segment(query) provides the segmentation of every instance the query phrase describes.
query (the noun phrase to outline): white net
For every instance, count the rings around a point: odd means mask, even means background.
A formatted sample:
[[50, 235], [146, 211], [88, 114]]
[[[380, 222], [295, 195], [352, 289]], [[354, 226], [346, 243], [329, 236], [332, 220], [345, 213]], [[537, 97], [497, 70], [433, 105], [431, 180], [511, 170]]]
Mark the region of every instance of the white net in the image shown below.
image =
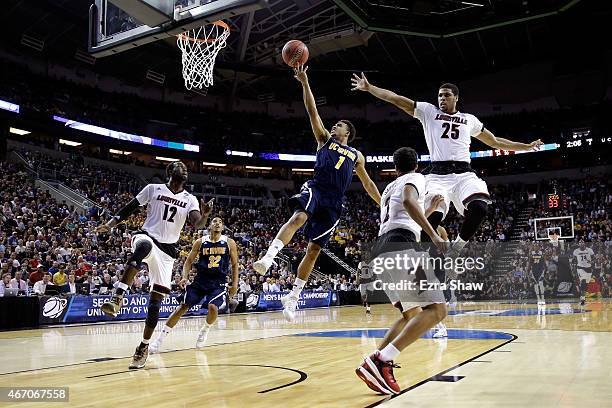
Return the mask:
[[230, 33], [229, 27], [223, 21], [219, 21], [187, 31], [177, 36], [177, 44], [182, 52], [182, 71], [186, 89], [209, 87], [213, 85], [213, 70], [216, 57], [220, 50], [226, 46], [226, 41]]

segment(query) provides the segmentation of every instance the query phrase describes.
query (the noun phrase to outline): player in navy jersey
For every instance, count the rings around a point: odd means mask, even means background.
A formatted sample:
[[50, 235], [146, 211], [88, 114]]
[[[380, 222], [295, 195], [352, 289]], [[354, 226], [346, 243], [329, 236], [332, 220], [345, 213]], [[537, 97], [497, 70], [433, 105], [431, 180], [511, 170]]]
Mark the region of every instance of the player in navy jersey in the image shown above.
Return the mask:
[[357, 150], [347, 145], [356, 135], [355, 127], [347, 120], [339, 120], [328, 132], [325, 128], [316, 108], [315, 100], [310, 88], [306, 72], [307, 68], [300, 66], [294, 69], [295, 77], [302, 85], [304, 102], [317, 144], [316, 161], [313, 178], [305, 183], [300, 192], [290, 199], [289, 204], [294, 212], [292, 216], [281, 228], [263, 258], [254, 263], [253, 267], [259, 274], [265, 274], [272, 264], [273, 260], [281, 249], [290, 242], [297, 230], [304, 227], [304, 233], [309, 242], [306, 253], [298, 268], [298, 274], [290, 294], [281, 299], [284, 307], [283, 312], [287, 320], [292, 321], [299, 296], [312, 270], [321, 250], [326, 244], [338, 223], [342, 210], [342, 203], [346, 190], [351, 182], [354, 170], [373, 201], [380, 205], [380, 194], [375, 184], [366, 172], [364, 156]]
[[232, 282], [229, 292], [230, 298], [236, 294], [238, 281], [238, 255], [235, 241], [222, 234], [224, 227], [223, 220], [219, 217], [213, 218], [209, 227], [209, 234], [195, 241], [183, 267], [183, 274], [180, 285], [184, 287], [187, 282], [194, 261], [199, 257], [199, 259], [195, 265], [197, 273], [192, 283], [186, 286], [186, 291], [184, 299], [180, 306], [173, 312], [159, 336], [149, 347], [149, 353], [157, 353], [163, 341], [182, 316], [193, 306], [202, 303], [202, 307], [208, 307], [208, 314], [205, 322], [199, 333], [195, 347], [200, 348], [204, 346], [210, 329], [217, 319], [219, 309], [226, 305], [226, 282], [228, 274], [232, 273]]
[[544, 291], [544, 277], [546, 266], [545, 262], [544, 253], [537, 243], [536, 246], [530, 253], [531, 260], [531, 264], [530, 266], [532, 277], [534, 281], [534, 289], [536, 294], [538, 307], [545, 304]]

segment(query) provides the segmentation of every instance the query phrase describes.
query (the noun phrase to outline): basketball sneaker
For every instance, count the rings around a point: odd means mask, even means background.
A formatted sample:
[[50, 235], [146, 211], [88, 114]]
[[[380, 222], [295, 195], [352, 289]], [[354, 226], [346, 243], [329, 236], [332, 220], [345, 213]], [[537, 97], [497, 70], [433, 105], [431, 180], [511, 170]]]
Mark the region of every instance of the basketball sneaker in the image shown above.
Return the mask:
[[283, 306], [283, 315], [288, 322], [294, 322], [295, 318], [295, 311], [298, 306], [298, 298], [290, 294], [281, 297], [281, 302]]
[[121, 307], [123, 296], [113, 295], [113, 297], [108, 301], [104, 303], [101, 307], [102, 312], [108, 316], [114, 318], [119, 314]]
[[159, 353], [163, 340], [161, 336], [158, 336], [149, 346], [149, 354], [155, 354]]
[[356, 371], [357, 375], [373, 390], [387, 394], [399, 394], [401, 390], [394, 377], [393, 368], [398, 368], [400, 367], [391, 361], [385, 362], [380, 359], [380, 351], [376, 351], [375, 353], [365, 358], [363, 363]]
[[269, 268], [274, 264], [276, 265], [276, 262], [274, 262], [273, 258], [269, 256], [264, 256], [253, 264], [253, 268], [257, 273], [261, 275], [265, 275]]
[[144, 367], [146, 363], [148, 355], [148, 351], [149, 345], [147, 344], [141, 343], [136, 349], [135, 353], [134, 353], [132, 361], [128, 369], [140, 369]]
[[196, 342], [196, 348], [202, 348], [205, 346], [210, 328], [205, 326], [200, 330]]
[[357, 376], [372, 390], [378, 393], [392, 395], [390, 391], [381, 385], [375, 377], [370, 373], [365, 365], [365, 362], [355, 370]]
[[441, 323], [439, 323], [439, 324], [435, 326], [435, 331], [432, 337], [435, 339], [448, 337], [447, 329], [445, 325]]

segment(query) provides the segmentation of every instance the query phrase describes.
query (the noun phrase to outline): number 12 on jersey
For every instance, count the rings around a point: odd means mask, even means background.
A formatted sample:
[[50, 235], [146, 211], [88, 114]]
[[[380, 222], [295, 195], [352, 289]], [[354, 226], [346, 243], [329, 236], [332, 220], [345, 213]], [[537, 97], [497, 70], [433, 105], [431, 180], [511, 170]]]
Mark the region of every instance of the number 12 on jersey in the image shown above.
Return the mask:
[[[164, 209], [163, 220], [170, 222], [174, 222], [174, 218], [176, 215], [177, 211], [177, 207], [173, 206], [169, 206], [168, 204], [164, 204]], [[170, 212], [170, 216], [168, 218], [168, 216]]]

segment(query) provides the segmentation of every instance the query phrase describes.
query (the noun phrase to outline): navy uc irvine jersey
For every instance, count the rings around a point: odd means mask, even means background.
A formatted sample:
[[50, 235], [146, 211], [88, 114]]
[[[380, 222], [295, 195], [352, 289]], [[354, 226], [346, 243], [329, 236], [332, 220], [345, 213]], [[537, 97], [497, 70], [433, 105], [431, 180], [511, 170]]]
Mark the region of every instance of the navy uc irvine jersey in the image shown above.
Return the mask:
[[317, 151], [313, 179], [309, 182], [309, 186], [317, 188], [323, 194], [330, 197], [337, 197], [341, 200], [352, 180], [354, 170], [358, 155], [356, 149], [339, 143], [332, 137]]
[[228, 243], [228, 237], [222, 234], [218, 241], [212, 241], [209, 235], [203, 236], [199, 254], [199, 259], [196, 264], [197, 274], [194, 281], [203, 286], [211, 286], [224, 285], [226, 282], [226, 277], [230, 270], [231, 261], [230, 260], [230, 249]]

